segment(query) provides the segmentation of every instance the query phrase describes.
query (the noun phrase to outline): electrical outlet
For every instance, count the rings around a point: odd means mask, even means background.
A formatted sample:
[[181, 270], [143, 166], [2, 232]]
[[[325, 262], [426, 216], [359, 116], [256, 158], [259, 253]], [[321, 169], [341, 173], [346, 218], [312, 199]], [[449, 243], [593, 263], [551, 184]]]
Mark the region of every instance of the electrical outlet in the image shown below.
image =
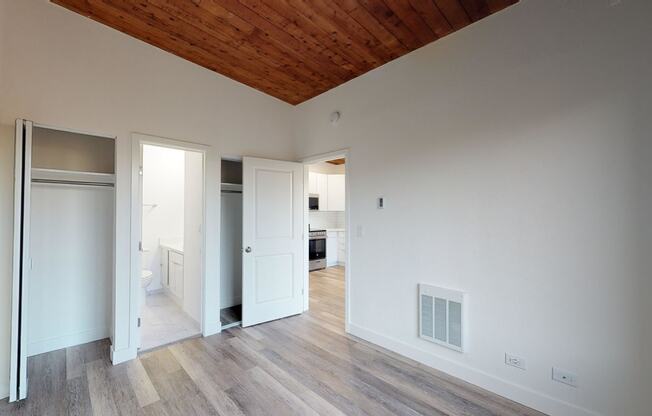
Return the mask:
[[505, 353], [505, 364], [511, 366], [524, 370], [526, 369], [525, 362], [525, 360], [519, 357], [514, 356], [507, 353]]
[[573, 387], [577, 387], [577, 375], [567, 371], [554, 367], [553, 366], [552, 373], [552, 378], [553, 380]]

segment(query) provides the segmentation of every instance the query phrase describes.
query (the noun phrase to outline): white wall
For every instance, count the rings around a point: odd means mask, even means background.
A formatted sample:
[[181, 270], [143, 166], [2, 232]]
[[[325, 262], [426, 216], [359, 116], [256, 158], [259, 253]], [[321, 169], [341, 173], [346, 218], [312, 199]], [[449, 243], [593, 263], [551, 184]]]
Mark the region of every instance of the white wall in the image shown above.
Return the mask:
[[220, 308], [226, 308], [242, 304], [242, 298], [242, 194], [230, 193], [225, 193], [221, 195], [221, 262], [220, 266], [221, 270], [221, 289]]
[[345, 227], [345, 211], [309, 211], [309, 222], [311, 229], [340, 229]]
[[184, 187], [184, 213], [183, 217], [184, 223], [184, 289], [183, 308], [185, 312], [197, 322], [201, 322], [201, 304], [202, 244], [203, 198], [204, 179], [203, 172], [203, 157], [201, 153], [187, 151], [183, 153], [185, 158]]
[[142, 226], [143, 238], [142, 269], [152, 270], [153, 276], [152, 282], [148, 288], [148, 292], [162, 288], [160, 242], [178, 242], [183, 245], [184, 231], [185, 152], [181, 150], [149, 145], [143, 145], [143, 222]]
[[[650, 256], [650, 211], [641, 210], [641, 202], [650, 196], [650, 145], [652, 90], [649, 67], [652, 60], [651, 1], [626, 1], [610, 9], [607, 1], [528, 0], [298, 106], [296, 144], [300, 157], [348, 148], [351, 235], [350, 330], [355, 334], [552, 414], [648, 415], [650, 384], [640, 384], [643, 365], [650, 363], [650, 343], [645, 351], [642, 335], [650, 334], [650, 264], [643, 265], [642, 255]], [[457, 289], [469, 293], [469, 352], [461, 355], [417, 338], [417, 285], [420, 281]], [[550, 381], [552, 365], [578, 373], [578, 389]], [[527, 372], [503, 365], [505, 351], [526, 359]], [[339, 109], [343, 115], [337, 127], [329, 124], [329, 113]], [[384, 194], [386, 209], [375, 210], [375, 198]]]
[[27, 304], [27, 355], [31, 356], [108, 337], [111, 311], [111, 287], [113, 275], [113, 225], [114, 189], [103, 187], [67, 186], [47, 184], [31, 184], [31, 194], [30, 255], [32, 266], [29, 274]]
[[[10, 164], [2, 163], [3, 176], [0, 182], [5, 195], [11, 195], [12, 186], [8, 180], [13, 170], [12, 157], [5, 152], [13, 153], [13, 127], [14, 119], [20, 117], [46, 124], [117, 136], [116, 161], [117, 170], [116, 203], [117, 228], [115, 253], [117, 278], [114, 295], [120, 307], [116, 310], [115, 349], [128, 355], [135, 351], [135, 328], [128, 325], [129, 276], [131, 263], [130, 252], [131, 170], [131, 132], [138, 132], [212, 145], [207, 160], [207, 178], [214, 177], [213, 194], [206, 195], [210, 207], [214, 207], [219, 191], [219, 153], [285, 159], [294, 156], [291, 121], [292, 107], [275, 99], [43, 0], [0, 0], [0, 123], [3, 134], [0, 158]], [[207, 258], [208, 287], [219, 297], [219, 241], [216, 237], [219, 219], [219, 203], [207, 215], [207, 250], [216, 254]], [[0, 340], [0, 370], [7, 376], [0, 376], [0, 397], [7, 395], [4, 382], [7, 378], [9, 331], [9, 290], [4, 290], [5, 301], [0, 302]], [[12, 202], [3, 197], [1, 218], [1, 242], [11, 238]], [[11, 274], [8, 270], [0, 276], [0, 287], [10, 285]], [[10, 263], [11, 250], [1, 250], [2, 264]], [[217, 328], [220, 312], [208, 309], [207, 314], [216, 316], [211, 328]], [[219, 306], [216, 298], [214, 310]]]

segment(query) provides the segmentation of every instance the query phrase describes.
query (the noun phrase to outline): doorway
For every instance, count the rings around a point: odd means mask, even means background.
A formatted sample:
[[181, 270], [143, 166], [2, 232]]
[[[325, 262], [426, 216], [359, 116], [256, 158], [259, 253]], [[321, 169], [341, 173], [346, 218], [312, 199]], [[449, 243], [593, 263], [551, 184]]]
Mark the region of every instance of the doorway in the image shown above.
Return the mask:
[[242, 245], [242, 231], [243, 227], [242, 216], [242, 193], [243, 189], [242, 180], [242, 161], [235, 159], [222, 159], [221, 164], [221, 202], [220, 237], [221, 241], [220, 250], [220, 319], [222, 330], [241, 325], [242, 321], [242, 262], [243, 258]]
[[221, 275], [220, 318], [222, 330], [237, 325], [246, 327], [298, 314], [303, 311], [303, 284], [302, 267], [304, 259], [303, 245], [302, 206], [304, 192], [303, 165], [299, 163], [248, 157], [244, 157], [240, 160], [222, 160], [220, 251]]
[[[304, 221], [308, 240], [305, 246], [306, 258], [304, 267], [305, 273], [305, 284], [308, 289], [303, 308], [318, 312], [321, 316], [332, 316], [334, 324], [344, 322], [348, 328], [348, 264], [349, 260], [348, 205], [347, 151], [313, 157], [304, 161], [305, 179], [307, 185]], [[335, 296], [321, 296], [325, 293]]]
[[202, 334], [203, 289], [204, 199], [204, 152], [173, 145], [152, 141], [140, 143], [140, 193], [141, 208], [140, 216], [141, 232], [139, 246], [140, 274], [138, 303], [139, 351], [145, 351]]

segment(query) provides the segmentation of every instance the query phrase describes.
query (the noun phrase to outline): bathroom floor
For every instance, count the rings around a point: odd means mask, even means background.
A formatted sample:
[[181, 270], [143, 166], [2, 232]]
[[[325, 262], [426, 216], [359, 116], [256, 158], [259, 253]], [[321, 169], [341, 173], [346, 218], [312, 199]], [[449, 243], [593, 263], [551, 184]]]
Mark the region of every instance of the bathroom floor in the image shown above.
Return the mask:
[[144, 351], [197, 335], [201, 333], [199, 324], [191, 318], [167, 295], [163, 291], [158, 293], [150, 294], [146, 297], [146, 304], [142, 311], [141, 322], [141, 344], [140, 351]]

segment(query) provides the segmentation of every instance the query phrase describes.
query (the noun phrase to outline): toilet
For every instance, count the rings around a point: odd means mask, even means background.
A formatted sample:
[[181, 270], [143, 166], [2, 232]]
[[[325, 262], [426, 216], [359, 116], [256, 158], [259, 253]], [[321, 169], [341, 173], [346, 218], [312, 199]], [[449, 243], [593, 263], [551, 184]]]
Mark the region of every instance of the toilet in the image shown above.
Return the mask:
[[147, 288], [151, 283], [153, 278], [153, 275], [152, 271], [148, 270], [142, 270], [141, 275], [141, 303], [140, 301], [141, 309], [146, 305]]

